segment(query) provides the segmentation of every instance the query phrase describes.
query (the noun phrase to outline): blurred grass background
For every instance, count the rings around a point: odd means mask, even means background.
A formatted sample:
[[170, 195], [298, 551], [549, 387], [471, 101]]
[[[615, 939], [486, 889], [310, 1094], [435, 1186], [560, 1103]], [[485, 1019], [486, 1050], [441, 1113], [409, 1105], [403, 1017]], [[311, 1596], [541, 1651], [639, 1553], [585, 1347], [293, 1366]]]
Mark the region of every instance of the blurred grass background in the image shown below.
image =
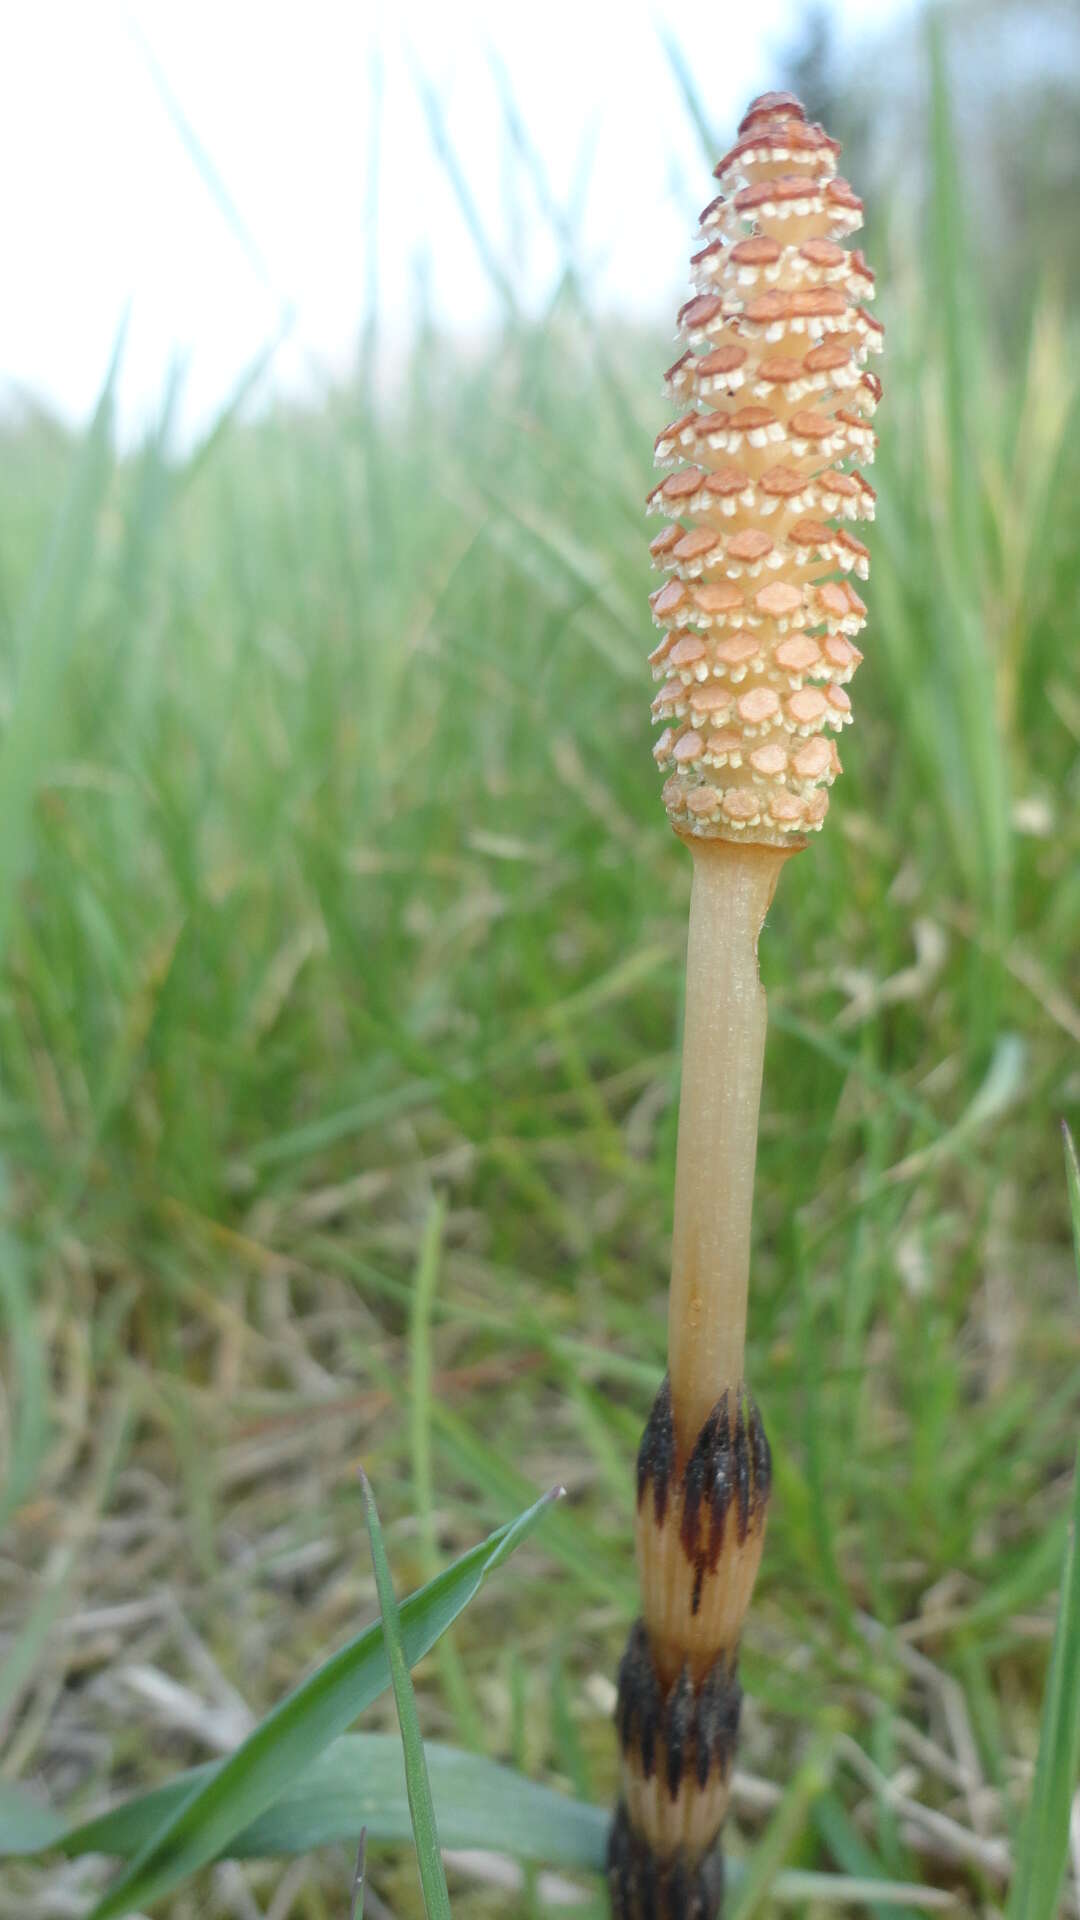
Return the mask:
[[[572, 1497], [417, 1673], [422, 1727], [601, 1801], [613, 1792], [612, 1675], [636, 1603], [630, 1529], [633, 1450], [662, 1366], [688, 864], [665, 827], [648, 746], [646, 491], [668, 342], [592, 312], [566, 220], [564, 271], [549, 308], [467, 352], [423, 305], [403, 379], [380, 390], [375, 288], [356, 378], [311, 407], [231, 408], [197, 448], [175, 452], [172, 389], [142, 447], [116, 455], [106, 400], [82, 444], [38, 409], [3, 429], [0, 528], [3, 1262], [5, 1531], [0, 1557], [0, 1767], [84, 1808], [229, 1747], [297, 1676], [376, 1609], [354, 1471], [362, 1457], [378, 1493], [399, 1592], [559, 1478]], [[949, 32], [910, 37], [909, 172], [887, 179], [870, 92], [851, 88], [820, 25], [777, 75], [850, 139], [849, 172], [876, 201], [868, 242], [888, 331], [867, 652], [830, 831], [787, 870], [761, 951], [770, 996], [749, 1369], [775, 1448], [778, 1495], [743, 1659], [748, 1701], [731, 1847], [748, 1852], [816, 1729], [834, 1729], [832, 1778], [798, 1810], [788, 1860], [944, 1887], [968, 1915], [1004, 1906], [1015, 1817], [1029, 1790], [1080, 1400], [1080, 1347], [1058, 1122], [1080, 1106], [1080, 720], [1076, 230], [1045, 225], [1077, 99], [1062, 65], [1029, 81], [1056, 137], [1014, 145], [948, 81]], [[345, 1910], [346, 1862], [220, 1867], [167, 1904], [168, 1915], [319, 1920]], [[7, 1873], [0, 1914], [78, 1914], [101, 1876], [83, 1864]], [[545, 1912], [565, 1889], [539, 1879], [512, 1890], [451, 1862], [454, 1913]], [[368, 1911], [420, 1912], [413, 1860], [374, 1857]], [[547, 220], [542, 173], [504, 75], [508, 168]], [[1026, 215], [988, 236], [982, 132]], [[950, 15], [953, 57], [978, 39], [985, 8]], [[714, 138], [680, 49], [668, 46], [707, 147]], [[455, 174], [437, 97], [428, 98], [435, 154]]]

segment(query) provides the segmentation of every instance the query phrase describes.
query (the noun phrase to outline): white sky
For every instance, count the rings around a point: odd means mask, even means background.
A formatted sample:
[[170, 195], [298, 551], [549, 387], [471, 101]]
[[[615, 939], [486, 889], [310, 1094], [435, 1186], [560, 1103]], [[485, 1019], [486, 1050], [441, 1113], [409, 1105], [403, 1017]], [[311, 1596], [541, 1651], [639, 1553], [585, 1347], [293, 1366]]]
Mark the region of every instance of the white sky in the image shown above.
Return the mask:
[[[120, 390], [122, 418], [129, 433], [158, 407], [171, 360], [186, 360], [183, 418], [189, 432], [209, 421], [291, 306], [293, 333], [274, 361], [278, 383], [297, 389], [319, 368], [340, 375], [354, 357], [374, 265], [384, 341], [404, 343], [416, 303], [417, 262], [426, 257], [434, 306], [442, 325], [476, 333], [499, 307], [432, 144], [413, 73], [416, 62], [435, 86], [491, 246], [527, 306], [553, 287], [559, 254], [526, 177], [506, 163], [507, 139], [489, 52], [494, 47], [509, 74], [517, 106], [561, 205], [570, 200], [583, 153], [593, 153], [580, 242], [595, 299], [658, 315], [680, 288], [692, 216], [710, 195], [709, 174], [660, 44], [657, 27], [669, 24], [693, 59], [697, 86], [720, 137], [728, 137], [747, 97], [773, 81], [772, 55], [789, 43], [807, 9], [787, 0], [681, 6], [677, 0], [405, 1], [395, 6], [331, 0], [131, 0], [41, 0], [8, 9], [0, 37], [0, 178], [4, 183], [0, 372], [3, 389], [34, 393], [74, 420], [91, 410], [124, 309], [131, 309]], [[252, 243], [246, 251], [195, 163], [153, 77], [154, 61], [226, 187]], [[854, 36], [910, 9], [910, 0], [832, 0], [831, 10]], [[376, 254], [368, 227], [373, 61], [382, 59]]]

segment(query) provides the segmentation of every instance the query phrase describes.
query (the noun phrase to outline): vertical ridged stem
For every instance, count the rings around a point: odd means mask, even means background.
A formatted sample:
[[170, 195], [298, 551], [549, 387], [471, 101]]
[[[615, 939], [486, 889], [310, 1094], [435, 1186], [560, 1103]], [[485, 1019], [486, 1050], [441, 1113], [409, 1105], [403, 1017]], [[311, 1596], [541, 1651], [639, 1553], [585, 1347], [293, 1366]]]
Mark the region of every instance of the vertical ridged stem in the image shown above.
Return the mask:
[[685, 1458], [718, 1397], [742, 1384], [753, 1190], [767, 1007], [758, 972], [757, 940], [788, 850], [713, 840], [690, 841], [694, 865], [689, 928], [669, 1319], [669, 1378], [679, 1455]]
[[718, 1842], [727, 1807], [741, 1702], [737, 1671], [739, 1639], [761, 1556], [771, 1479], [770, 1452], [758, 1411], [743, 1385], [752, 1203], [767, 1007], [758, 972], [757, 940], [788, 849], [691, 840], [694, 867], [689, 931], [669, 1325], [669, 1372], [650, 1414], [638, 1456], [636, 1542], [643, 1604], [620, 1668], [616, 1720], [622, 1759], [621, 1793], [608, 1857], [613, 1920], [715, 1920], [723, 1901], [723, 1865]]
[[719, 1845], [739, 1720], [738, 1646], [763, 1547], [771, 1474], [768, 1440], [743, 1380], [753, 1187], [766, 1022], [756, 943], [784, 858], [823, 824], [840, 763], [833, 736], [852, 719], [846, 687], [863, 656], [853, 643], [867, 612], [849, 577], [867, 578], [869, 553], [842, 522], [873, 519], [874, 491], [851, 460], [873, 458], [880, 383], [865, 367], [884, 330], [865, 309], [875, 278], [861, 252], [842, 245], [861, 225], [862, 202], [835, 170], [839, 146], [790, 93], [768, 92], [751, 101], [733, 146], [714, 169], [721, 190], [705, 209], [691, 266], [694, 291], [677, 315], [684, 348], [665, 379], [682, 412], [656, 437], [656, 463], [671, 469], [646, 502], [670, 521], [650, 544], [654, 565], [668, 577], [649, 599], [661, 637], [651, 652], [664, 806], [694, 855], [669, 1313], [669, 1371], [650, 1413], [638, 1458], [636, 1540], [643, 1604], [620, 1668], [616, 1720], [622, 1759], [621, 1791], [608, 1858], [614, 1920], [717, 1920], [724, 1881]]

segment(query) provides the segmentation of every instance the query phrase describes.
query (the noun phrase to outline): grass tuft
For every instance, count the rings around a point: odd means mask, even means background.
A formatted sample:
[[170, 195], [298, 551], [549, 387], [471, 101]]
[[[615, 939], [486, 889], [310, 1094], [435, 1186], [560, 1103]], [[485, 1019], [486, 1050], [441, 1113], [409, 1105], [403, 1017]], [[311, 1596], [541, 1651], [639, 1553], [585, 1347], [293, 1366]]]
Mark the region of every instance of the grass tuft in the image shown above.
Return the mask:
[[[532, 1780], [611, 1804], [610, 1680], [634, 1605], [628, 1464], [662, 1370], [687, 869], [664, 824], [648, 747], [646, 490], [666, 341], [596, 311], [576, 210], [559, 209], [503, 94], [515, 165], [565, 254], [550, 314], [512, 317], [473, 354], [443, 336], [421, 300], [418, 338], [374, 403], [373, 360], [314, 407], [275, 405], [250, 420], [244, 388], [190, 459], [175, 455], [168, 398], [143, 448], [116, 459], [106, 416], [78, 443], [38, 412], [0, 426], [1, 1153], [6, 1166], [0, 1447], [7, 1513], [0, 1577], [3, 1777], [37, 1781], [75, 1818], [239, 1748], [376, 1600], [356, 1552], [355, 1460], [368, 1463], [404, 1580], [417, 1587], [558, 1478], [571, 1496], [414, 1679], [430, 1742], [518, 1760]], [[1056, 1123], [1080, 1109], [1080, 680], [1076, 325], [1043, 291], [1018, 354], [964, 334], [978, 269], [950, 265], [969, 201], [941, 58], [932, 142], [940, 228], [914, 246], [886, 207], [870, 239], [889, 336], [867, 637], [842, 791], [822, 843], [792, 865], [760, 945], [770, 1004], [748, 1365], [775, 1447], [777, 1497], [744, 1659], [749, 1729], [732, 1830], [750, 1860], [816, 1735], [840, 1712], [847, 1732], [827, 1795], [798, 1803], [759, 1899], [858, 1900], [979, 1912], [1056, 1888], [1073, 1770], [1070, 1637], [1072, 1559], [1061, 1589], [1080, 1397], [1080, 1340]], [[0, 1920], [52, 1905], [86, 1912], [103, 1890], [99, 1866], [7, 1860]], [[206, 1828], [198, 1879], [160, 1894], [168, 1920], [226, 1920], [240, 1896], [210, 1865], [225, 1835]], [[403, 1920], [419, 1911], [412, 1858], [371, 1844], [367, 1888]], [[292, 1897], [304, 1920], [340, 1915], [349, 1865], [331, 1849]], [[454, 1880], [458, 1920], [526, 1910], [527, 1894], [470, 1872]], [[295, 1863], [248, 1861], [245, 1889], [266, 1912]], [[452, 173], [447, 118], [429, 114], [435, 166]], [[372, 1736], [391, 1732], [387, 1694], [369, 1702]], [[1038, 1748], [1036, 1810], [1015, 1837]], [[352, 1805], [335, 1845], [356, 1846]]]

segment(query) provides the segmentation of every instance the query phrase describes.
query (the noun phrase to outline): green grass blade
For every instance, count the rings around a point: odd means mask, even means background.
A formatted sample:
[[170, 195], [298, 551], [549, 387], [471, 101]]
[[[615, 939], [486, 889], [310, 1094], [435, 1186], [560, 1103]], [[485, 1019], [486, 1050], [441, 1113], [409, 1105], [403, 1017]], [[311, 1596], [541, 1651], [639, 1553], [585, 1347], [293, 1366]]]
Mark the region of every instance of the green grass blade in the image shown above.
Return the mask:
[[[1080, 1527], [1080, 1453], [1078, 1449], [1074, 1486], [1072, 1525], [1066, 1549], [1032, 1793], [1020, 1837], [1017, 1865], [1007, 1909], [1007, 1920], [1054, 1920], [1069, 1844], [1070, 1814], [1080, 1766], [1080, 1560], [1076, 1547]], [[1080, 1169], [1072, 1136], [1064, 1127], [1068, 1189], [1078, 1273], [1080, 1279]]]
[[1063, 1134], [1065, 1147], [1067, 1183], [1075, 1253], [1079, 1282], [1080, 1280], [1080, 1163], [1078, 1159], [1074, 1140], [1068, 1126], [1063, 1125]]
[[[608, 1809], [573, 1800], [478, 1755], [431, 1742], [425, 1751], [442, 1844], [450, 1848], [496, 1850], [515, 1858], [565, 1870], [602, 1872], [610, 1818]], [[403, 1757], [399, 1738], [386, 1734], [355, 1734], [336, 1740], [289, 1790], [229, 1847], [230, 1858], [300, 1855], [321, 1846], [352, 1841], [361, 1821], [370, 1842], [401, 1843], [412, 1835]], [[65, 1832], [60, 1821], [22, 1790], [0, 1781], [0, 1858], [60, 1849], [71, 1857], [94, 1853], [131, 1854], [160, 1822], [163, 1811], [180, 1803], [195, 1781], [215, 1771], [210, 1767], [196, 1770], [93, 1821]], [[869, 1877], [793, 1870], [778, 1872], [768, 1888], [771, 1899], [783, 1903], [935, 1910], [953, 1905], [951, 1893]], [[748, 1882], [743, 1862], [731, 1861], [728, 1876], [731, 1893]]]
[[[0, 1492], [0, 1535], [14, 1511], [29, 1496], [49, 1435], [47, 1360], [32, 1306], [32, 1295], [19, 1242], [0, 1227], [0, 1322], [5, 1330], [11, 1380], [7, 1390], [16, 1407], [14, 1436], [4, 1484]], [[0, 1162], [0, 1210], [7, 1211], [7, 1173]]]
[[430, 1326], [441, 1258], [445, 1205], [438, 1200], [432, 1205], [426, 1225], [413, 1287], [413, 1305], [410, 1320], [410, 1428], [414, 1494], [418, 1509], [428, 1573], [435, 1558], [430, 1417], [431, 1383], [431, 1349]]
[[[602, 1866], [611, 1813], [607, 1807], [589, 1807], [476, 1753], [430, 1741], [425, 1749], [440, 1841], [444, 1847], [492, 1849], [546, 1866], [596, 1869]], [[370, 1841], [401, 1841], [411, 1836], [402, 1744], [394, 1734], [348, 1734], [334, 1744], [277, 1805], [240, 1836], [230, 1853], [252, 1859], [271, 1853], [300, 1853], [354, 1836], [358, 1820], [363, 1820]]]
[[239, 421], [247, 404], [262, 387], [279, 349], [292, 334], [295, 318], [287, 313], [269, 338], [258, 350], [243, 370], [210, 426], [188, 454], [176, 475], [175, 485], [178, 493], [190, 487]]
[[781, 1863], [805, 1827], [812, 1804], [828, 1787], [832, 1752], [836, 1736], [827, 1730], [814, 1741], [772, 1818], [747, 1867], [746, 1875], [730, 1908], [730, 1920], [750, 1920], [774, 1890]]
[[[813, 1811], [813, 1824], [829, 1852], [850, 1879], [874, 1887], [880, 1882], [890, 1884], [889, 1877], [873, 1850], [859, 1832], [847, 1809], [837, 1794], [830, 1792], [820, 1796]], [[868, 1897], [869, 1912], [876, 1915], [883, 1910], [876, 1899]], [[913, 1909], [901, 1910], [899, 1920], [909, 1920]]]
[[934, 11], [927, 18], [930, 95], [930, 150], [932, 166], [931, 235], [936, 290], [941, 308], [951, 484], [956, 558], [970, 576], [975, 564], [977, 533], [975, 518], [977, 497], [971, 482], [971, 448], [968, 409], [974, 318], [966, 256], [967, 223], [959, 168], [942, 13]]
[[[426, 1757], [442, 1845], [459, 1849], [498, 1849], [514, 1857], [564, 1869], [599, 1869], [603, 1864], [610, 1810], [575, 1800], [482, 1756], [438, 1743], [427, 1744]], [[352, 1841], [363, 1824], [370, 1842], [400, 1842], [411, 1837], [411, 1827], [402, 1746], [396, 1734], [347, 1734], [336, 1740], [289, 1786], [278, 1800], [232, 1840], [227, 1851], [232, 1859], [301, 1854], [326, 1845]], [[213, 1763], [184, 1773], [163, 1787], [130, 1799], [104, 1815], [72, 1827], [21, 1788], [0, 1781], [0, 1859], [58, 1850], [73, 1858], [94, 1853], [130, 1858], [217, 1768]]]
[[150, 77], [175, 131], [211, 197], [264, 289], [276, 299], [284, 313], [291, 304], [283, 299], [265, 256], [208, 150], [182, 106], [146, 35], [133, 18], [129, 23], [129, 29]]
[[369, 102], [365, 208], [363, 228], [366, 259], [365, 268], [364, 317], [360, 335], [360, 386], [369, 412], [373, 414], [379, 322], [379, 267], [378, 236], [385, 70], [381, 43], [376, 35], [368, 60]]
[[912, 1883], [880, 1881], [872, 1877], [842, 1876], [808, 1870], [791, 1869], [777, 1876], [770, 1889], [770, 1895], [778, 1903], [800, 1907], [814, 1906], [856, 1907], [861, 1912], [871, 1907], [955, 1912], [957, 1903], [951, 1890], [925, 1887]]
[[469, 184], [450, 137], [443, 102], [411, 47], [409, 53], [414, 83], [428, 126], [429, 134], [436, 157], [445, 174], [479, 258], [504, 308], [508, 319], [515, 321], [519, 318], [519, 307], [511, 279], [502, 266], [497, 248], [490, 242]]
[[[336, 1654], [266, 1717], [236, 1752], [197, 1783], [182, 1803], [171, 1811], [95, 1908], [90, 1920], [113, 1920], [161, 1897], [199, 1868], [227, 1850], [234, 1838], [268, 1809], [306, 1768], [389, 1685], [390, 1675], [381, 1624], [375, 1624]], [[537, 1524], [554, 1496], [549, 1494], [471, 1551], [404, 1603], [400, 1616], [407, 1663], [415, 1664], [475, 1595], [486, 1576], [497, 1568]]]
[[451, 1911], [416, 1703], [402, 1640], [401, 1622], [373, 1492], [366, 1476], [361, 1472], [361, 1487], [383, 1624], [383, 1631], [402, 1742], [408, 1802], [425, 1906], [429, 1920], [450, 1920]]
[[356, 1863], [354, 1871], [350, 1916], [350, 1920], [362, 1920], [364, 1904], [364, 1890], [366, 1874], [366, 1854], [367, 1832], [366, 1828], [361, 1831]]
[[[65, 1850], [78, 1829], [68, 1829], [62, 1817], [20, 1785], [0, 1780], [0, 1858], [23, 1857], [58, 1849]], [[76, 1846], [75, 1852], [83, 1851]]]
[[104, 1419], [101, 1444], [92, 1479], [85, 1496], [80, 1525], [50, 1557], [48, 1568], [38, 1585], [33, 1605], [27, 1609], [25, 1619], [5, 1645], [0, 1665], [0, 1726], [10, 1725], [14, 1710], [34, 1676], [44, 1663], [51, 1634], [68, 1609], [79, 1556], [95, 1522], [107, 1506], [117, 1472], [125, 1455], [129, 1433], [129, 1409], [125, 1398], [120, 1398], [111, 1413]]
[[[441, 1199], [432, 1202], [413, 1282], [409, 1332], [410, 1374], [409, 1415], [414, 1501], [422, 1548], [421, 1573], [428, 1580], [438, 1572], [440, 1561], [436, 1538], [431, 1430], [432, 1383], [431, 1321], [435, 1304], [442, 1253], [445, 1204]], [[436, 1650], [441, 1684], [454, 1717], [457, 1735], [466, 1746], [483, 1750], [483, 1728], [453, 1634], [443, 1635]]]
[[700, 143], [706, 166], [710, 171], [724, 148], [724, 142], [713, 132], [689, 61], [679, 40], [673, 31], [657, 24], [657, 32], [685, 106]]
[[0, 752], [0, 818], [4, 823], [0, 854], [0, 959], [5, 953], [15, 899], [29, 853], [34, 798], [58, 709], [60, 684], [71, 649], [80, 606], [92, 566], [97, 524], [111, 469], [111, 432], [113, 393], [123, 339], [121, 333], [91, 426], [82, 443], [39, 575], [17, 627], [18, 681]]

